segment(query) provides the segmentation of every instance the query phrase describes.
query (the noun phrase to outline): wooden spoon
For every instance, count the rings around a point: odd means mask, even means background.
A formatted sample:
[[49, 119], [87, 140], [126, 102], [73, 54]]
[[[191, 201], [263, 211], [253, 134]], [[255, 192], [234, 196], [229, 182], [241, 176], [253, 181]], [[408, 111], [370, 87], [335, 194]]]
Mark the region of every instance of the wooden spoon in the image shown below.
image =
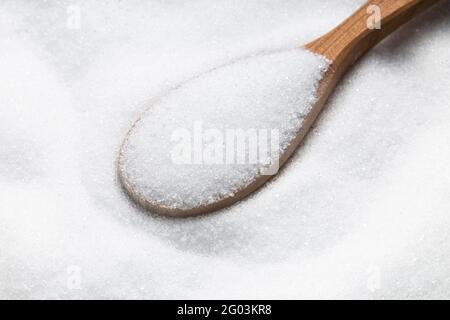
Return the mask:
[[[323, 36], [303, 46], [308, 50], [325, 57], [330, 61], [330, 66], [319, 85], [316, 94], [317, 100], [313, 107], [304, 120], [301, 128], [286, 150], [280, 156], [278, 165], [282, 166], [300, 144], [320, 112], [337, 83], [357, 59], [398, 28], [439, 1], [440, 0], [370, 0], [338, 26]], [[137, 192], [131, 183], [123, 173], [123, 155], [121, 147], [118, 164], [118, 170], [119, 178], [123, 187], [131, 198], [143, 207], [153, 212], [170, 216], [183, 217], [196, 215], [213, 211], [226, 207], [242, 199], [263, 185], [271, 176], [267, 175], [258, 176], [252, 183], [231, 197], [224, 198], [212, 203], [187, 210], [175, 209], [155, 204]]]

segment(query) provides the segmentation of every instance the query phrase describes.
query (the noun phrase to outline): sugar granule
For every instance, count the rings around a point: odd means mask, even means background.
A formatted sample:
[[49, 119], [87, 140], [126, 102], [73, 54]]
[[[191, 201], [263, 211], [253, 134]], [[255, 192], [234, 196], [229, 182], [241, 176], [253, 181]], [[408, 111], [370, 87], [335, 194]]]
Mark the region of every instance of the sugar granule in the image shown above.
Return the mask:
[[[219, 213], [190, 219], [168, 219], [142, 212], [126, 197], [117, 180], [116, 162], [119, 145], [130, 126], [148, 106], [148, 102], [188, 79], [243, 56], [271, 49], [296, 47], [324, 34], [356, 10], [365, 0], [212, 1], [208, 0], [164, 1], [74, 0], [48, 1], [0, 1], [0, 297], [4, 299], [302, 299], [323, 298], [354, 299], [448, 299], [450, 290], [450, 194], [450, 126], [450, 58], [450, 1], [445, 1], [394, 34], [370, 52], [339, 84], [301, 149], [275, 178], [258, 192]], [[67, 19], [79, 6], [80, 28], [67, 28]]]
[[[295, 49], [265, 53], [245, 58], [213, 70], [187, 82], [174, 90], [150, 107], [134, 126], [123, 147], [120, 170], [137, 194], [154, 204], [176, 209], [189, 209], [209, 204], [220, 199], [232, 196], [253, 181], [260, 175], [263, 169], [284, 151], [296, 134], [316, 99], [315, 93], [317, 85], [328, 65], [327, 60], [304, 49]], [[239, 150], [236, 142], [230, 145], [225, 142], [226, 133], [239, 131], [250, 132], [245, 138], [250, 139], [253, 132], [260, 142], [264, 139], [256, 136], [264, 130], [271, 133], [276, 132], [277, 151], [269, 155], [270, 160], [251, 162], [249, 149], [258, 145], [245, 140], [245, 150]], [[210, 145], [217, 141], [204, 137], [213, 128], [220, 136], [218, 161], [205, 163], [204, 154]], [[181, 130], [181, 141], [189, 154], [188, 161], [181, 163], [174, 160], [173, 152], [180, 143], [173, 135]], [[232, 153], [244, 152], [246, 158], [239, 163], [235, 158], [228, 162], [224, 159], [231, 149]], [[198, 138], [202, 139], [198, 150], [190, 149]], [[199, 162], [194, 161], [200, 152]]]

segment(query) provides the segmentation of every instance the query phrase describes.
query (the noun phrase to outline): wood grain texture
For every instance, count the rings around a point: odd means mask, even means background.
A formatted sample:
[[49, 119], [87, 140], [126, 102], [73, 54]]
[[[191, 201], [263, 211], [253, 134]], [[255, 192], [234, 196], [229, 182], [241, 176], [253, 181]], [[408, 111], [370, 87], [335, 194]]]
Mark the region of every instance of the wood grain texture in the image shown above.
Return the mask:
[[[305, 45], [308, 50], [326, 57], [332, 62], [332, 67], [335, 72], [341, 71], [344, 72], [363, 54], [369, 50], [394, 31], [419, 14], [438, 2], [440, 0], [370, 0], [347, 19], [335, 28], [323, 36]], [[374, 12], [371, 8], [379, 8], [380, 29], [369, 28], [370, 23], [374, 17]]]
[[[284, 152], [280, 156], [279, 163], [281, 167], [300, 145], [334, 89], [341, 78], [357, 59], [398, 28], [440, 0], [370, 0], [346, 20], [328, 33], [304, 46], [309, 51], [324, 56], [330, 60], [330, 66], [324, 77], [319, 84], [316, 94], [317, 100], [312, 109], [304, 120], [296, 136]], [[217, 202], [187, 210], [169, 208], [155, 203], [138, 193], [131, 182], [127, 180], [122, 171], [122, 164], [123, 156], [121, 147], [118, 163], [118, 173], [121, 184], [131, 198], [141, 206], [149, 211], [168, 216], [179, 217], [188, 217], [215, 211], [233, 204], [247, 196], [263, 185], [272, 176], [259, 176], [251, 184], [239, 191], [233, 196], [220, 199]], [[369, 28], [368, 20], [373, 18], [373, 12], [367, 10], [371, 6], [379, 7], [381, 29]]]

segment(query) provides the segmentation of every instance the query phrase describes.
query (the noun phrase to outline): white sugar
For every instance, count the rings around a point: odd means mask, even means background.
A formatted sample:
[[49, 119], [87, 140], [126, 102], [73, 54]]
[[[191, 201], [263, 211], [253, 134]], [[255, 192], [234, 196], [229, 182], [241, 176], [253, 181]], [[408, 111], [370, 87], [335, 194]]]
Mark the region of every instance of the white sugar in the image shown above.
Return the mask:
[[[362, 4], [364, 0], [211, 1], [207, 0], [161, 1], [78, 0], [42, 1], [0, 1], [0, 298], [106, 298], [206, 298], [277, 298], [425, 298], [448, 299], [450, 290], [450, 194], [450, 128], [450, 58], [450, 1], [445, 1], [377, 47], [345, 77], [302, 146], [282, 172], [251, 197], [216, 214], [187, 219], [169, 219], [143, 212], [126, 197], [117, 179], [116, 162], [119, 146], [131, 125], [156, 97], [166, 96], [170, 88], [217, 67], [257, 53], [299, 46], [330, 30]], [[80, 28], [76, 28], [76, 7], [80, 7]]]
[[[284, 150], [295, 136], [315, 101], [316, 87], [328, 64], [326, 60], [303, 49], [294, 49], [286, 51], [266, 53], [246, 58], [206, 73], [181, 85], [150, 107], [133, 128], [123, 147], [121, 171], [127, 181], [132, 185], [136, 193], [151, 203], [171, 208], [190, 209], [232, 196], [253, 181], [261, 174], [270, 161], [256, 161], [258, 157], [251, 158], [251, 148], [258, 145], [256, 139], [270, 149], [270, 140], [268, 136], [277, 141], [276, 152], [265, 154], [272, 160]], [[209, 162], [206, 158], [209, 146], [214, 143], [219, 145], [218, 155]], [[173, 154], [181, 146], [187, 154], [186, 159], [177, 160]], [[242, 140], [245, 150], [239, 148], [237, 135], [240, 129], [243, 134]], [[207, 134], [215, 131], [216, 135], [208, 139]], [[256, 144], [248, 140], [254, 136]], [[198, 147], [194, 142], [201, 139]], [[244, 156], [243, 161], [239, 161], [239, 156]], [[227, 140], [227, 132], [232, 138]], [[232, 155], [227, 159], [227, 153]]]

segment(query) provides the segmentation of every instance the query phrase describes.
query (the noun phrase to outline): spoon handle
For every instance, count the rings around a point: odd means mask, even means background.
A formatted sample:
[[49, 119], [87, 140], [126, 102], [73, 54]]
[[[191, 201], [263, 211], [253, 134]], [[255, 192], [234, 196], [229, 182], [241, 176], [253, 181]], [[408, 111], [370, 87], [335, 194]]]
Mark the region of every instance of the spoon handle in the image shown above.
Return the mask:
[[304, 46], [309, 50], [327, 57], [332, 63], [331, 67], [338, 73], [343, 72], [362, 55], [398, 28], [439, 1], [440, 0], [372, 0], [367, 2], [351, 16], [335, 28], [323, 36]]

